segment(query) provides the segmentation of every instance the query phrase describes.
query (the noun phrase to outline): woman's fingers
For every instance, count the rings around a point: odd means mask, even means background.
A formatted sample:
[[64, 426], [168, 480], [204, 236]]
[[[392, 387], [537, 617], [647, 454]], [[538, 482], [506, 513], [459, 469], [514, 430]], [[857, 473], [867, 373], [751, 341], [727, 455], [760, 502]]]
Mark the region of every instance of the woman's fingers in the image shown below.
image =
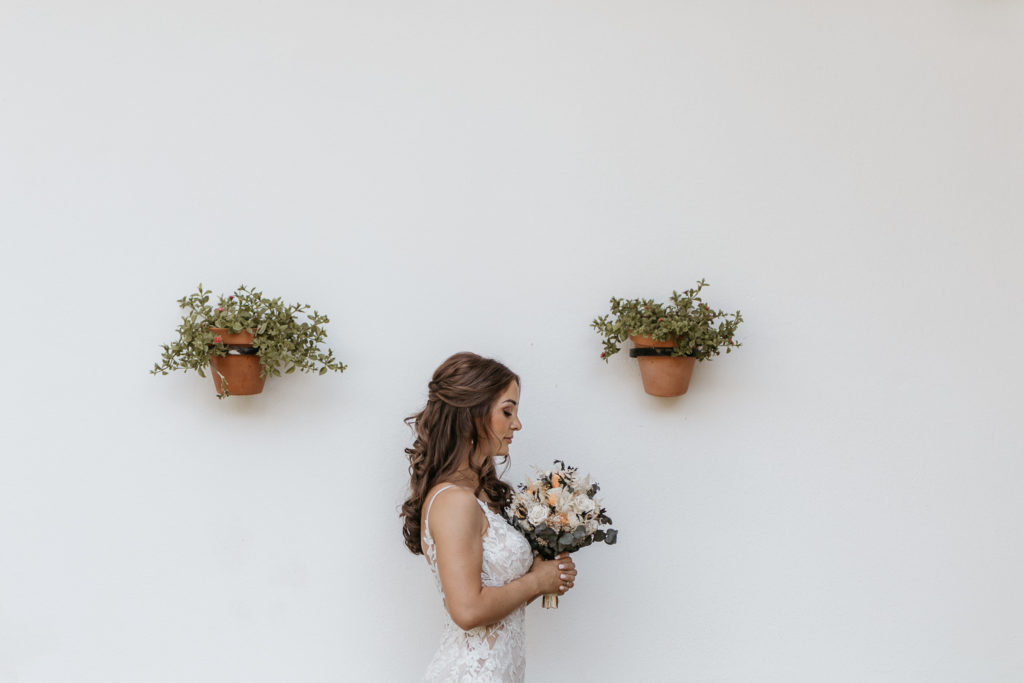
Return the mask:
[[559, 575], [560, 583], [559, 590], [563, 593], [572, 588], [574, 584], [577, 572], [573, 563], [563, 560], [559, 562]]
[[[546, 566], [545, 571], [555, 570], [553, 578], [557, 577], [557, 592], [563, 593], [572, 588], [574, 585], [577, 572], [575, 564], [568, 553], [561, 553], [552, 561]], [[538, 566], [538, 560], [535, 560], [534, 567]]]
[[577, 573], [575, 564], [568, 553], [560, 553], [556, 558], [559, 575], [560, 584], [559, 589], [563, 593], [573, 587]]

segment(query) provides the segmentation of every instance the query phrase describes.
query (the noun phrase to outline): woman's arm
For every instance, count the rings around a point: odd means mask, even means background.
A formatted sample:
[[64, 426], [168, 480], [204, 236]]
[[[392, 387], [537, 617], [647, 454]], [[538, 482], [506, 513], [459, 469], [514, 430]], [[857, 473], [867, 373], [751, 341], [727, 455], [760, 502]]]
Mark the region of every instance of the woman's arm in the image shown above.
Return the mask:
[[430, 532], [435, 542], [437, 565], [447, 608], [454, 622], [464, 630], [497, 622], [523, 604], [543, 594], [563, 594], [574, 581], [576, 573], [572, 560], [567, 556], [552, 561], [536, 560], [527, 574], [503, 586], [491, 587], [481, 585], [482, 554], [482, 539], [487, 529], [487, 519], [472, 493], [465, 489], [456, 487], [442, 492], [434, 501], [429, 518]]

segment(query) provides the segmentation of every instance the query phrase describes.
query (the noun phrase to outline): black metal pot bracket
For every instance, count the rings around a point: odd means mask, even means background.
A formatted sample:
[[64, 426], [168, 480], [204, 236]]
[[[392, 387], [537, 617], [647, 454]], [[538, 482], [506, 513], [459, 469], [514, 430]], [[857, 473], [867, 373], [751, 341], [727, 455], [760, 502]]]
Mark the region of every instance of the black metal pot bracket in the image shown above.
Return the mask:
[[633, 358], [649, 356], [654, 356], [667, 357], [672, 356], [673, 348], [669, 347], [636, 347], [629, 350], [629, 356]]
[[254, 355], [258, 354], [258, 349], [248, 345], [227, 345], [227, 351], [226, 355], [230, 356], [249, 355]]

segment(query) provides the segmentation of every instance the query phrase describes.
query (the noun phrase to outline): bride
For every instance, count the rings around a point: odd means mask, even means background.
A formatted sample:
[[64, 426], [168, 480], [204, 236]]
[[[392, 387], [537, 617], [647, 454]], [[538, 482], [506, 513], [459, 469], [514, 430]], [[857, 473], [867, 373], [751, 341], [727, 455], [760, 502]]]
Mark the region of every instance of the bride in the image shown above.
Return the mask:
[[407, 421], [417, 433], [412, 447], [405, 449], [410, 461], [411, 493], [402, 508], [404, 542], [414, 554], [425, 554], [447, 613], [440, 645], [428, 667], [426, 681], [491, 682], [524, 681], [525, 672], [525, 605], [541, 594], [563, 594], [573, 586], [577, 570], [567, 553], [549, 561], [534, 557], [528, 541], [501, 516], [511, 496], [511, 487], [499, 479], [494, 460], [499, 455], [506, 461], [514, 433], [523, 427], [518, 418], [520, 378], [499, 362], [470, 353], [457, 353], [438, 366], [429, 384], [426, 407]]

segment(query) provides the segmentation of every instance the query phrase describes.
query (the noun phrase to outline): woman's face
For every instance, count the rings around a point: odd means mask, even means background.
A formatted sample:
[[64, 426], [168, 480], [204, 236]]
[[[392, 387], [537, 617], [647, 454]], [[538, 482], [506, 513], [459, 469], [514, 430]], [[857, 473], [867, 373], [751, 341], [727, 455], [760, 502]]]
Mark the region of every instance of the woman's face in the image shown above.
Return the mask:
[[488, 418], [488, 426], [491, 432], [499, 441], [496, 455], [508, 455], [514, 432], [523, 428], [518, 416], [518, 407], [520, 395], [519, 385], [514, 380], [505, 389], [491, 409]]

